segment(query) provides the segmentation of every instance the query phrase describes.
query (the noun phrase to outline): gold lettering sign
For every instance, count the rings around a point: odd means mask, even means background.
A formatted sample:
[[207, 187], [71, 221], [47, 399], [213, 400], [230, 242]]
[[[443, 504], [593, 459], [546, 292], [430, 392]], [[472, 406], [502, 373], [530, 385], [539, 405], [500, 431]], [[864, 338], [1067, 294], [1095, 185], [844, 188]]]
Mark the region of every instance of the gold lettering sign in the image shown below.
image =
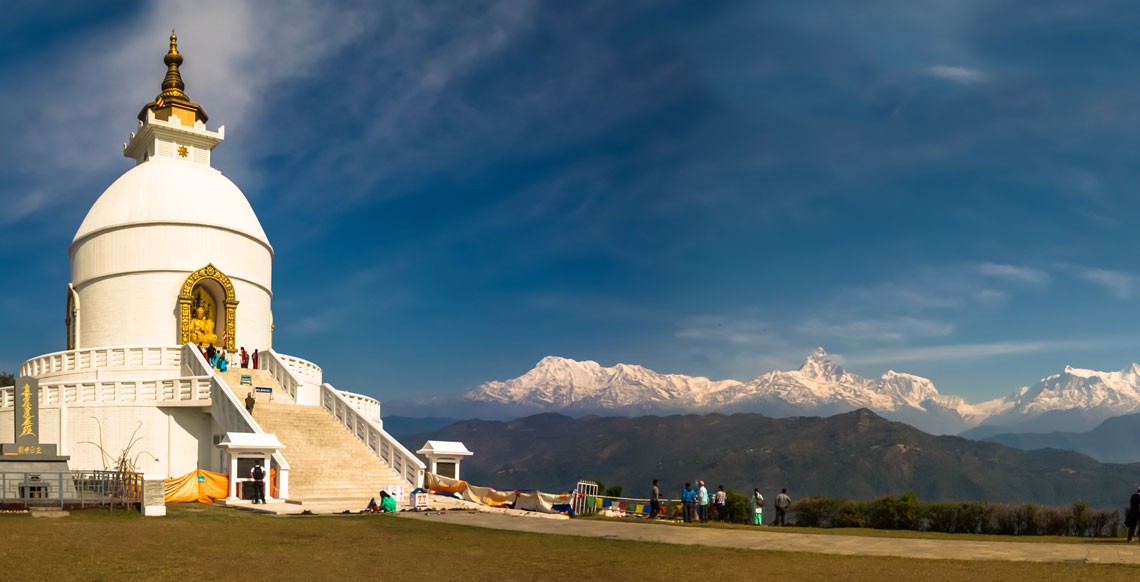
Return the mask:
[[33, 430], [33, 421], [31, 397], [30, 385], [26, 383], [21, 394], [22, 400], [22, 408], [23, 414], [20, 437], [29, 436], [36, 436]]

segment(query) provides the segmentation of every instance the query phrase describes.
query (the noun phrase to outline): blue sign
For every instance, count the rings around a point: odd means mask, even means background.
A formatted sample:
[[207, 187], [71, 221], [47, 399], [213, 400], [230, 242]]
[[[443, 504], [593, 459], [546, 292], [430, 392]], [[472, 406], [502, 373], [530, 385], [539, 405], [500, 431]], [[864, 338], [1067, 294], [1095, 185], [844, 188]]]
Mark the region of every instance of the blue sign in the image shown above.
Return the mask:
[[254, 392], [261, 393], [267, 393], [271, 394], [274, 390], [270, 387], [256, 387]]

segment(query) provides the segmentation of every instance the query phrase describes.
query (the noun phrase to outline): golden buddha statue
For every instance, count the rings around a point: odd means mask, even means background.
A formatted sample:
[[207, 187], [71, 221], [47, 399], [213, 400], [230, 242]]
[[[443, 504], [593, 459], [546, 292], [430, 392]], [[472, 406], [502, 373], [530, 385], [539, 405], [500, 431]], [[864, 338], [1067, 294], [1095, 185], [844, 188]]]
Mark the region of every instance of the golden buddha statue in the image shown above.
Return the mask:
[[200, 306], [195, 309], [195, 317], [191, 318], [190, 323], [190, 342], [201, 347], [206, 347], [217, 343], [217, 336], [214, 332], [214, 321], [206, 317], [204, 308]]

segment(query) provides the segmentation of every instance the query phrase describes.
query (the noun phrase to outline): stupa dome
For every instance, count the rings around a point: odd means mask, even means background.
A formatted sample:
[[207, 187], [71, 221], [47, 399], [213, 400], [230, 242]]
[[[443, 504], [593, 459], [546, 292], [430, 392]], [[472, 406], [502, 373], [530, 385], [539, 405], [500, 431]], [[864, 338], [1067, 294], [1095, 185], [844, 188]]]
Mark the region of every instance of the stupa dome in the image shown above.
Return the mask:
[[237, 186], [219, 171], [206, 165], [156, 157], [138, 165], [121, 176], [95, 202], [77, 231], [73, 243], [91, 235], [105, 230], [143, 224], [188, 224], [203, 225], [230, 230], [255, 240], [271, 248], [267, 237], [249, 202]]

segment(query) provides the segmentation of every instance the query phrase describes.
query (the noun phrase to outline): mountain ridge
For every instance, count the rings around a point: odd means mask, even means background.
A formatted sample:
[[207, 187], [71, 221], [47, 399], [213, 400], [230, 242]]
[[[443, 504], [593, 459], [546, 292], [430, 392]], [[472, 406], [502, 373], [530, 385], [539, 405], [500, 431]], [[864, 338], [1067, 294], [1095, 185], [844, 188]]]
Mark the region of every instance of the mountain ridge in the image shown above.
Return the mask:
[[624, 417], [588, 416], [575, 419], [553, 412], [505, 421], [465, 420], [431, 433], [410, 434], [400, 440], [411, 445], [432, 439], [461, 441], [476, 454], [463, 463], [464, 478], [474, 484], [504, 489], [537, 488], [550, 491], [571, 489], [578, 479], [597, 479], [624, 485], [628, 496], [644, 496], [652, 479], [660, 479], [666, 495], [674, 496], [684, 482], [700, 479], [741, 492], [758, 486], [766, 495], [786, 486], [795, 498], [819, 495], [861, 500], [913, 491], [921, 498], [933, 501], [988, 501], [1018, 504], [1068, 505], [1082, 499], [1095, 507], [1118, 507], [1133, 489], [1138, 465], [1104, 464], [1079, 453], [1052, 450], [1028, 451], [958, 437], [930, 435], [904, 423], [890, 421], [865, 408], [828, 417], [773, 418], [753, 413]]
[[906, 422], [934, 434], [962, 434], [971, 438], [986, 438], [999, 433], [1050, 430], [1085, 431], [1114, 416], [1140, 411], [1140, 363], [1116, 372], [1101, 372], [1068, 366], [1060, 373], [1047, 376], [1034, 385], [1021, 387], [1006, 397], [972, 403], [957, 395], [942, 394], [930, 379], [891, 369], [876, 378], [859, 376], [842, 368], [820, 347], [796, 370], [771, 370], [747, 381], [710, 379], [706, 377], [659, 373], [640, 365], [621, 363], [606, 367], [593, 360], [580, 361], [556, 356], [545, 356], [532, 369], [513, 379], [488, 381], [455, 397], [440, 397], [389, 403], [386, 407], [408, 417], [421, 410], [432, 415], [503, 418], [546, 412], [561, 412], [573, 415], [598, 414], [635, 415], [695, 412], [759, 412], [771, 416], [825, 416], [866, 407], [890, 419]]

